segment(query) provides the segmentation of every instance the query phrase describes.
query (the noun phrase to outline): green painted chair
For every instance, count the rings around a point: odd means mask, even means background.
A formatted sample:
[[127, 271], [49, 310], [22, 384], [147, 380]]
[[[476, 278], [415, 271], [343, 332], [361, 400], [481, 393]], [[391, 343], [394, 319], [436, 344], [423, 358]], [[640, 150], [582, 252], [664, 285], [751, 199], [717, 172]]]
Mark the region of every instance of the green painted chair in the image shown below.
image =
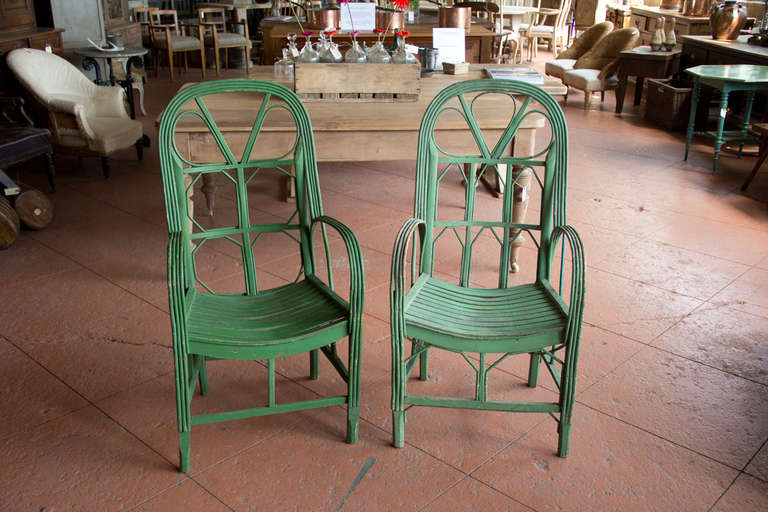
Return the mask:
[[[181, 90], [166, 106], [159, 129], [159, 147], [170, 239], [168, 250], [168, 280], [175, 370], [181, 471], [190, 471], [190, 429], [194, 425], [345, 404], [348, 412], [346, 442], [355, 443], [358, 436], [361, 344], [364, 278], [361, 250], [355, 235], [339, 221], [323, 215], [312, 130], [308, 113], [296, 95], [284, 86], [264, 81], [236, 79], [195, 84]], [[212, 359], [267, 360], [268, 377], [268, 404], [254, 408], [193, 416], [189, 408], [198, 381], [202, 395], [210, 392], [205, 362]], [[310, 377], [318, 378], [319, 351], [323, 353], [347, 383], [347, 394], [291, 403], [275, 402], [275, 358], [309, 352]], [[303, 271], [295, 283], [261, 291], [257, 280], [255, 252], [261, 235], [282, 233], [297, 242]], [[285, 222], [255, 223], [250, 213], [248, 185], [258, 173], [268, 169], [293, 180], [296, 192], [296, 210]], [[229, 244], [242, 258], [245, 293], [215, 293], [201, 278], [194, 262], [201, 247], [210, 243]], [[235, 211], [229, 225], [206, 229], [195, 217], [187, 195], [202, 178], [213, 177], [233, 187]], [[256, 98], [253, 128], [243, 136], [245, 142], [242, 156], [235, 155], [231, 144], [218, 128], [213, 108], [207, 108], [220, 93], [245, 93]], [[179, 126], [191, 119], [207, 127], [209, 140], [221, 149], [221, 163], [194, 163], [177, 147], [175, 139]], [[258, 159], [253, 156], [272, 114], [285, 118], [287, 111], [297, 127], [292, 147], [282, 156]], [[336, 231], [343, 242], [349, 263], [350, 286], [348, 302], [335, 292], [330, 264], [322, 265], [314, 250], [324, 251], [326, 262], [331, 262], [326, 226]], [[336, 352], [336, 341], [349, 337], [349, 349], [347, 366]]]
[[[550, 413], [559, 423], [559, 455], [564, 458], [568, 454], [584, 296], [584, 258], [582, 244], [576, 231], [566, 224], [567, 130], [562, 111], [554, 98], [536, 86], [509, 80], [473, 80], [451, 85], [439, 93], [426, 110], [419, 132], [414, 217], [404, 224], [395, 242], [391, 279], [391, 334], [393, 358], [393, 445], [403, 447], [406, 410], [414, 406], [444, 407], [502, 411]], [[421, 380], [428, 380], [427, 352], [437, 348], [461, 354], [477, 375], [472, 399], [408, 394], [405, 385], [418, 361]], [[549, 370], [559, 390], [559, 399], [553, 403], [506, 401], [488, 398], [487, 375], [506, 357], [517, 354], [530, 354], [528, 386], [535, 388], [541, 363]], [[456, 154], [436, 141], [435, 128], [443, 116], [463, 119], [477, 147], [476, 154]], [[538, 251], [535, 279], [531, 271], [531, 282], [510, 286], [510, 251], [524, 231]], [[511, 118], [506, 128], [497, 127], [495, 136], [481, 131], [482, 120], [475, 115], [485, 95], [500, 94], [509, 96]], [[530, 197], [540, 197], [539, 218], [531, 223], [513, 223], [514, 198], [521, 193], [518, 183], [525, 174], [539, 190], [528, 193]], [[443, 237], [455, 238], [460, 268], [457, 285], [434, 277]], [[493, 264], [485, 266], [493, 277], [498, 269], [498, 285], [492, 288], [476, 287], [472, 281], [473, 263], [488, 256], [488, 249], [479, 254], [475, 248], [483, 237], [492, 246]], [[535, 154], [512, 157], [518, 127], [537, 118], [544, 126], [537, 130], [539, 140]], [[497, 216], [478, 206], [478, 181], [482, 178], [499, 178], [505, 191], [497, 201]], [[447, 176], [458, 176], [463, 183], [464, 192]], [[564, 280], [571, 283], [569, 296], [562, 296]], [[570, 275], [563, 275], [563, 262], [571, 262]], [[406, 353], [405, 340], [412, 342], [410, 354]], [[451, 203], [461, 202], [461, 208], [450, 208]], [[499, 141], [491, 147], [487, 140], [495, 138]], [[494, 361], [486, 359], [490, 353], [498, 355]], [[571, 252], [564, 252], [566, 239]]]

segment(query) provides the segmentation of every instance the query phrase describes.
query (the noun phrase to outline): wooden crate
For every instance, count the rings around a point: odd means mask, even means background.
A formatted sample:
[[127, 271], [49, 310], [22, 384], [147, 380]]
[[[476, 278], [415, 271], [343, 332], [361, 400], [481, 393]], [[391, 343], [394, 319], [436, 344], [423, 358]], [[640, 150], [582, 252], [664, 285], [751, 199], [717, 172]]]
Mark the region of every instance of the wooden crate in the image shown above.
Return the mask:
[[414, 102], [418, 100], [420, 92], [420, 64], [375, 64], [323, 63], [309, 64], [297, 62], [294, 71], [294, 86], [296, 94], [304, 101], [347, 102]]
[[673, 131], [686, 129], [689, 121], [691, 97], [691, 88], [668, 79], [647, 79], [647, 97], [645, 119], [654, 124]]

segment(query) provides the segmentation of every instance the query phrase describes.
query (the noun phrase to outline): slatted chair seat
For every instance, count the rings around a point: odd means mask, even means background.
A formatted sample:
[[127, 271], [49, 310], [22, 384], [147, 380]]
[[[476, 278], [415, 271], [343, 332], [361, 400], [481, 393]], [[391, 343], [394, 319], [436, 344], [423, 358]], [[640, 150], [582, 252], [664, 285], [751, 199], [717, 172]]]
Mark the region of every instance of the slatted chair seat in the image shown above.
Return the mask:
[[[538, 283], [532, 283], [513, 288], [495, 289], [461, 287], [424, 276], [406, 297], [405, 319], [407, 336], [420, 339], [432, 345], [463, 350], [474, 350], [468, 347], [467, 342], [476, 341], [478, 349], [489, 350], [487, 341], [517, 340], [523, 337], [543, 333], [549, 336], [565, 329], [567, 317], [551, 292]], [[529, 347], [521, 347], [521, 352], [527, 352]]]
[[[293, 342], [316, 334], [323, 329], [339, 331], [338, 337], [343, 337], [348, 330], [348, 314], [344, 307], [317, 285], [309, 280], [263, 291], [253, 296], [200, 294], [195, 296], [190, 309], [188, 321], [190, 352], [195, 353], [195, 345], [231, 347], [276, 345]], [[318, 347], [328, 343], [318, 340]]]

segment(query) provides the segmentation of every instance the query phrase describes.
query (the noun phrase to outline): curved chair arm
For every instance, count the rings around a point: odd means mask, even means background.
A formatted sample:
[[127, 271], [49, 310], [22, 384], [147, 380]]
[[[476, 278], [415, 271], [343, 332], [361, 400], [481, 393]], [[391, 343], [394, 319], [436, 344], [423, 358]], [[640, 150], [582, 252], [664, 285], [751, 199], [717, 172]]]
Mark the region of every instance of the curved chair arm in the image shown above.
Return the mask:
[[340, 235], [346, 246], [349, 263], [350, 273], [350, 279], [349, 302], [351, 320], [356, 321], [360, 321], [362, 317], [364, 302], [365, 285], [364, 278], [364, 268], [361, 248], [358, 239], [348, 227], [339, 221], [331, 217], [323, 215], [315, 218], [312, 222], [310, 228], [310, 234], [318, 223], [327, 225], [335, 229]]
[[616, 58], [602, 68], [598, 76], [599, 79], [603, 80], [610, 77], [615, 74], [618, 70], [619, 64], [619, 58]]
[[48, 106], [51, 111], [69, 114], [74, 116], [76, 120], [79, 129], [88, 142], [89, 147], [92, 147], [94, 140], [95, 142], [96, 135], [93, 129], [88, 122], [87, 117], [87, 110], [85, 106], [82, 102], [67, 98], [54, 98], [48, 100]]
[[[167, 276], [169, 295], [169, 307], [172, 323], [174, 344], [182, 344], [186, 340], [185, 327], [184, 327], [187, 315], [186, 298], [188, 289], [184, 272], [184, 245], [183, 237], [181, 232], [171, 232], [169, 235], [167, 269], [168, 274]], [[182, 349], [186, 351], [186, 345]]]
[[124, 119], [130, 119], [129, 113], [126, 109], [125, 100], [125, 90], [121, 87], [96, 87], [92, 94], [93, 106], [91, 111], [95, 114], [101, 117], [116, 117]]
[[[403, 303], [405, 294], [405, 277], [403, 270], [408, 242], [416, 228], [426, 223], [423, 220], [415, 218], [411, 218], [404, 223], [397, 236], [393, 250], [391, 272], [390, 293], [391, 309], [390, 307], [391, 321], [393, 328], [397, 328], [400, 333], [399, 340], [404, 339], [404, 326], [405, 328]], [[393, 346], [397, 341], [394, 336], [392, 340]]]
[[568, 240], [571, 249], [572, 271], [572, 275], [570, 299], [568, 310], [569, 321], [568, 324], [568, 331], [573, 332], [573, 329], [580, 329], [584, 305], [585, 283], [584, 279], [585, 263], [583, 245], [579, 235], [574, 228], [568, 225], [554, 227], [552, 234], [552, 240], [550, 244], [550, 248], [549, 261], [551, 266], [558, 240], [560, 236]]

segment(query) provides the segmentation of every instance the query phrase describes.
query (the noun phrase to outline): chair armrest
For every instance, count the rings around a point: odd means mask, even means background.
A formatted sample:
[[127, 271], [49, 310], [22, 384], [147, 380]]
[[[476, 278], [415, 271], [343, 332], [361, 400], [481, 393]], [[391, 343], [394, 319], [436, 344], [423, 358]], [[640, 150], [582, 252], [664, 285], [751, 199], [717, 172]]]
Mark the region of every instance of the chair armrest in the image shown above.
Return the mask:
[[598, 78], [602, 80], [610, 77], [617, 72], [619, 64], [619, 58], [616, 58], [602, 68], [599, 73]]
[[567, 333], [575, 334], [577, 340], [581, 327], [581, 322], [583, 314], [585, 289], [585, 279], [584, 275], [585, 267], [585, 261], [582, 241], [574, 228], [568, 225], [554, 227], [552, 234], [552, 238], [549, 249], [549, 264], [551, 266], [558, 240], [562, 236], [564, 240], [568, 241], [571, 251], [571, 284], [570, 299], [568, 307], [568, 317], [569, 317]]
[[130, 117], [126, 109], [125, 100], [125, 90], [121, 87], [108, 87], [101, 86], [94, 88], [92, 96], [93, 105], [91, 112], [101, 117], [117, 117], [125, 119], [129, 119]]
[[[184, 240], [181, 232], [171, 232], [169, 235], [167, 269], [168, 274], [167, 276], [169, 296], [169, 305], [172, 322], [175, 328], [176, 322], [185, 320], [187, 315], [186, 299], [187, 291], [187, 284], [184, 272]], [[177, 335], [174, 331], [174, 339]]]
[[405, 293], [405, 276], [403, 270], [408, 242], [416, 228], [426, 224], [423, 220], [415, 218], [411, 218], [404, 223], [399, 232], [394, 245], [392, 259], [390, 288], [391, 314], [391, 323], [393, 327], [399, 329], [401, 333], [400, 339], [403, 339], [404, 333], [404, 309], [403, 305]]
[[87, 120], [87, 109], [84, 102], [89, 100], [86, 96], [80, 100], [64, 97], [59, 98], [53, 97], [47, 103], [48, 108], [53, 112], [59, 112], [69, 114], [74, 116], [76, 120], [79, 129], [88, 142], [90, 148], [96, 137], [95, 132]]
[[310, 228], [310, 233], [314, 232], [314, 228], [318, 223], [332, 227], [341, 237], [345, 245], [349, 262], [350, 274], [349, 306], [350, 310], [350, 320], [359, 322], [362, 318], [364, 302], [365, 285], [364, 280], [364, 268], [361, 248], [358, 239], [348, 227], [339, 221], [331, 217], [323, 215], [316, 218], [312, 221]]

